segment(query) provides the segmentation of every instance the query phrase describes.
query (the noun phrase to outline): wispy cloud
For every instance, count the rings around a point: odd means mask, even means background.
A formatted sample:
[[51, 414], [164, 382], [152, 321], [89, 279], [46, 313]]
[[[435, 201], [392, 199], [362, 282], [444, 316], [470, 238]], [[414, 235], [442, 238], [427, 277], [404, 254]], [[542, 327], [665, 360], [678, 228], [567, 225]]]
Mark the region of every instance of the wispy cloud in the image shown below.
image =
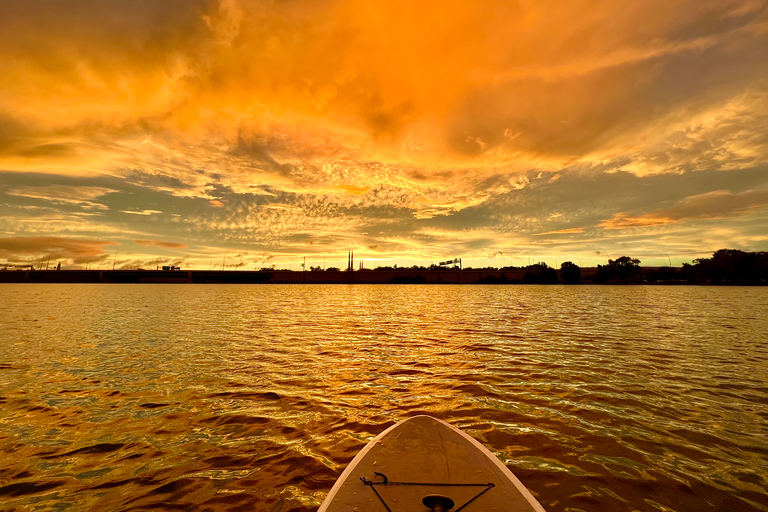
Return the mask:
[[14, 196], [45, 200], [56, 203], [61, 203], [76, 204], [88, 208], [98, 208], [103, 209], [108, 208], [95, 200], [107, 194], [113, 193], [118, 191], [111, 189], [102, 187], [82, 186], [52, 185], [44, 186], [19, 186], [5, 191], [5, 193]]
[[155, 214], [161, 214], [164, 212], [157, 210], [120, 210], [121, 213], [131, 214], [134, 215], [138, 215], [147, 216]]
[[749, 214], [762, 209], [768, 209], [768, 192], [752, 190], [735, 194], [728, 191], [716, 191], [685, 198], [672, 207], [636, 215], [618, 213], [611, 218], [600, 223], [599, 227], [607, 229], [621, 229], [662, 225], [691, 220], [706, 219], [717, 219], [730, 216]]
[[542, 235], [563, 234], [579, 234], [584, 232], [584, 228], [567, 228], [563, 229], [550, 231], [536, 234], [538, 235]]
[[189, 248], [187, 244], [157, 240], [134, 240], [135, 243], [143, 247], [157, 247], [173, 249], [184, 249]]
[[84, 263], [91, 260], [101, 258], [107, 254], [103, 247], [118, 245], [116, 242], [100, 240], [74, 239], [42, 236], [38, 237], [12, 237], [0, 238], [0, 258], [13, 262], [33, 261], [43, 256], [50, 255], [52, 259], [69, 259], [76, 263]]

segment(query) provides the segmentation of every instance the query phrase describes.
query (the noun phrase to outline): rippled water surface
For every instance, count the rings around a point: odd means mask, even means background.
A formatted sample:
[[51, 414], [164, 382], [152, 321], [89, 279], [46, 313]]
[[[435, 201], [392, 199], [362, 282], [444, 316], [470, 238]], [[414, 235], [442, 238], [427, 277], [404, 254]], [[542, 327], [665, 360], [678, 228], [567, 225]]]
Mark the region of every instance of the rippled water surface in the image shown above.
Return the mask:
[[113, 285], [0, 285], [0, 510], [84, 510], [315, 511], [343, 468], [368, 440], [398, 420], [423, 412], [465, 429], [497, 454], [549, 511], [768, 511], [768, 288], [531, 286]]

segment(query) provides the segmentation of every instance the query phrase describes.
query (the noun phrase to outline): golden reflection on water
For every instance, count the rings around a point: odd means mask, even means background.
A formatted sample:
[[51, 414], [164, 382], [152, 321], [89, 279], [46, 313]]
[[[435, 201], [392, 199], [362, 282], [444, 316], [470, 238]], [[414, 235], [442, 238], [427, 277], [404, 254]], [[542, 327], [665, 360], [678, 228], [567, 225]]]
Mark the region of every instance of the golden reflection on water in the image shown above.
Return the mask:
[[56, 285], [0, 285], [0, 510], [194, 510], [310, 511], [316, 508], [346, 464], [368, 440], [399, 419], [419, 413], [429, 413], [464, 428], [500, 456], [549, 510], [768, 510], [768, 399], [767, 288], [498, 286]]

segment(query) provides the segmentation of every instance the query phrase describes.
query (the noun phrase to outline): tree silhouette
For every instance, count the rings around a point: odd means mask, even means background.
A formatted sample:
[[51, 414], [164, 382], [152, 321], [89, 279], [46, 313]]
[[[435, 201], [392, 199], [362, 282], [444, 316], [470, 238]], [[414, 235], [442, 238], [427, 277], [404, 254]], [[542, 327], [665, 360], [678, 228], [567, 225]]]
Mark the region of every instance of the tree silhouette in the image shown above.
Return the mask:
[[569, 260], [561, 264], [560, 273], [561, 278], [565, 284], [576, 284], [581, 282], [581, 270], [579, 266]]
[[731, 283], [736, 284], [765, 283], [768, 278], [768, 252], [746, 252], [734, 249], [720, 249], [713, 254], [712, 258], [703, 258], [695, 260], [695, 266], [697, 277], [715, 284]]
[[604, 266], [598, 265], [598, 273], [597, 280], [601, 282], [606, 282], [616, 280], [623, 282], [634, 281], [638, 280], [642, 275], [642, 271], [640, 268], [640, 260], [625, 256], [623, 256], [615, 260], [608, 260], [608, 265]]
[[558, 284], [559, 281], [556, 270], [547, 266], [544, 262], [526, 267], [526, 272], [524, 276], [523, 282], [527, 284]]

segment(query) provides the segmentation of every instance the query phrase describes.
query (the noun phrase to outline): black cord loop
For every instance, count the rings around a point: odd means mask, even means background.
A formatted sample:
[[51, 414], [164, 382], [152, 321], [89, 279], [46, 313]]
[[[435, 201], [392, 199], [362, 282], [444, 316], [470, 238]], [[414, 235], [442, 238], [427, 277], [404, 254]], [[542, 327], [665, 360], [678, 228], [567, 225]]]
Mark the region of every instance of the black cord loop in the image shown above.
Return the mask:
[[376, 486], [384, 485], [385, 486], [430, 486], [453, 487], [484, 487], [481, 491], [453, 512], [459, 512], [487, 491], [495, 487], [494, 483], [440, 483], [418, 482], [404, 482], [390, 481], [386, 475], [375, 471], [374, 475], [381, 477], [384, 481], [377, 481], [369, 480], [365, 477], [360, 477], [362, 483], [371, 488], [378, 497], [388, 512], [393, 512], [390, 508], [376, 488]]

